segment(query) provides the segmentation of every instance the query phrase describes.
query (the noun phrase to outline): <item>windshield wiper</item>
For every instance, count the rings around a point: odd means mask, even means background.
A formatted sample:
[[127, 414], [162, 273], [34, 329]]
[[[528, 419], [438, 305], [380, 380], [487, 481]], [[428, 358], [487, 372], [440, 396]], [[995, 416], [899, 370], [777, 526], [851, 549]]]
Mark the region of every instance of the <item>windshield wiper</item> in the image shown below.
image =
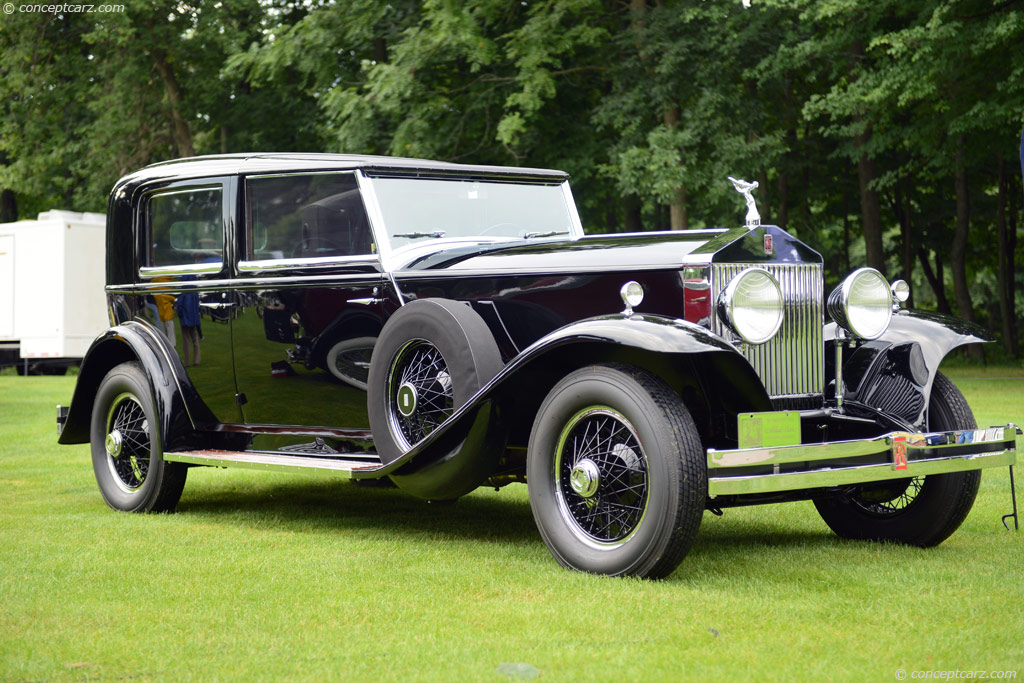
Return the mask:
[[523, 237], [527, 239], [556, 236], [559, 235], [565, 235], [570, 234], [568, 230], [564, 231], [558, 231], [536, 232], [526, 232]]
[[410, 238], [422, 238], [426, 237], [435, 238], [440, 238], [444, 237], [446, 233], [442, 230], [430, 232], [419, 232], [397, 233], [391, 236], [393, 237]]

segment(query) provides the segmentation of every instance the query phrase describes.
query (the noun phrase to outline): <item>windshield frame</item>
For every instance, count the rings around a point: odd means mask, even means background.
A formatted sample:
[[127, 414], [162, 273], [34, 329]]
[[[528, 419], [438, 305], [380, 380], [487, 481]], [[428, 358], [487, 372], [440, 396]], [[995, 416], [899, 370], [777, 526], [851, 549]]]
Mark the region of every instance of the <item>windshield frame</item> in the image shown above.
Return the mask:
[[[529, 176], [519, 177], [433, 173], [411, 176], [405, 173], [393, 173], [359, 170], [356, 174], [357, 183], [360, 189], [379, 253], [386, 270], [395, 270], [429, 253], [476, 244], [493, 244], [510, 245], [554, 240], [559, 241], [582, 239], [584, 233], [568, 180]], [[532, 238], [471, 236], [426, 238], [421, 242], [404, 245], [396, 249], [392, 247], [374, 183], [377, 178], [395, 178], [456, 181], [479, 180], [496, 184], [557, 186], [561, 191], [570, 221], [568, 234]]]

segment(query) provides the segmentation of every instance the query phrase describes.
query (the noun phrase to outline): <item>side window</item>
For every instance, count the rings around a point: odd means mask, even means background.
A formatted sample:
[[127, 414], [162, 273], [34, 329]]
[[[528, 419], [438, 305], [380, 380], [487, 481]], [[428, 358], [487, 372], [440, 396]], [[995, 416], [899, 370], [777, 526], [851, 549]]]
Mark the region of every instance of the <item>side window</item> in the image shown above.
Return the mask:
[[154, 193], [148, 197], [145, 217], [147, 253], [142, 266], [152, 268], [161, 268], [171, 266], [195, 266], [202, 264], [204, 270], [222, 262], [223, 228], [223, 206], [222, 187], [209, 187], [180, 189]]
[[324, 258], [369, 255], [376, 252], [366, 214], [354, 175], [350, 173], [333, 173], [250, 178], [245, 182], [248, 207], [247, 244], [247, 261], [288, 259]]

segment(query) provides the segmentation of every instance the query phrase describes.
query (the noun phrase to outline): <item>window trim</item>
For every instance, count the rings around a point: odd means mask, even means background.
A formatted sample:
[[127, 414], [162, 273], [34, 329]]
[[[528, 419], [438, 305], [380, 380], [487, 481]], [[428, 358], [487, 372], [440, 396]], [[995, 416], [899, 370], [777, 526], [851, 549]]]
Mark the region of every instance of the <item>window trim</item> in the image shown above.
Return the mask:
[[[228, 208], [230, 203], [228, 183], [222, 178], [213, 179], [206, 178], [174, 183], [144, 190], [140, 198], [135, 212], [137, 256], [138, 264], [137, 273], [142, 280], [150, 280], [157, 277], [218, 274], [222, 272], [227, 261], [226, 238], [229, 232]], [[187, 264], [172, 264], [160, 266], [143, 265], [144, 259], [148, 258], [149, 244], [151, 238], [150, 203], [154, 197], [203, 191], [217, 189], [221, 196], [221, 260], [215, 263]]]
[[[342, 266], [370, 266], [379, 271], [381, 267], [380, 247], [372, 217], [360, 184], [358, 171], [353, 169], [342, 170], [306, 170], [291, 172], [277, 172], [246, 175], [239, 178], [244, 210], [244, 228], [239, 231], [244, 238], [240, 241], [237, 268], [240, 273], [280, 272], [284, 271], [335, 268]], [[322, 176], [343, 174], [352, 176], [356, 184], [377, 252], [343, 256], [292, 258], [252, 259], [242, 258], [249, 253], [249, 247], [252, 240], [252, 212], [250, 186], [249, 181], [272, 178]]]

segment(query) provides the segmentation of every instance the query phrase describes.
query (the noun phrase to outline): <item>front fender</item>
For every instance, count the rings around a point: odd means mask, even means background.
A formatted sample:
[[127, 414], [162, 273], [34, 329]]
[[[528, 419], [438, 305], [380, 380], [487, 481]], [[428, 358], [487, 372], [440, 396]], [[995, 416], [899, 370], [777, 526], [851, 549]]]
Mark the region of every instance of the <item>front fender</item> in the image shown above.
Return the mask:
[[[468, 463], [493, 456], [474, 447], [483, 440], [468, 436], [483, 423], [509, 437], [510, 445], [524, 446], [539, 406], [552, 386], [569, 372], [585, 365], [603, 362], [624, 362], [648, 369], [666, 380], [682, 397], [704, 437], [710, 437], [720, 426], [712, 423], [715, 415], [722, 416], [722, 404], [726, 402], [725, 413], [771, 410], [771, 402], [753, 368], [729, 343], [705, 329], [689, 322], [657, 316], [637, 314], [628, 317], [620, 314], [586, 319], [555, 330], [526, 348], [430, 435], [389, 466], [388, 470], [411, 480], [420, 472], [429, 472], [439, 487], [444, 478], [438, 463], [454, 472], [480, 471]], [[481, 483], [485, 475], [472, 482], [463, 479], [466, 492]]]
[[[942, 361], [951, 351], [962, 345], [992, 341], [990, 335], [980, 326], [947, 315], [925, 311], [900, 310], [894, 314], [889, 327], [879, 339], [861, 344], [854, 350], [843, 350], [844, 401], [863, 404], [897, 417], [917, 428], [924, 428], [927, 417], [927, 408], [933, 383]], [[825, 327], [827, 371], [834, 376], [834, 348], [837, 326], [830, 322]]]
[[143, 367], [149, 380], [156, 411], [161, 421], [161, 430], [165, 450], [172, 450], [182, 447], [185, 439], [192, 433], [197, 422], [214, 422], [215, 418], [198, 398], [194, 389], [187, 380], [176, 353], [168, 349], [159, 332], [145, 323], [129, 321], [108, 330], [94, 341], [84, 356], [66, 421], [57, 441], [62, 444], [87, 443], [90, 439], [90, 423], [96, 392], [103, 379], [112, 368], [124, 362], [138, 361]]

